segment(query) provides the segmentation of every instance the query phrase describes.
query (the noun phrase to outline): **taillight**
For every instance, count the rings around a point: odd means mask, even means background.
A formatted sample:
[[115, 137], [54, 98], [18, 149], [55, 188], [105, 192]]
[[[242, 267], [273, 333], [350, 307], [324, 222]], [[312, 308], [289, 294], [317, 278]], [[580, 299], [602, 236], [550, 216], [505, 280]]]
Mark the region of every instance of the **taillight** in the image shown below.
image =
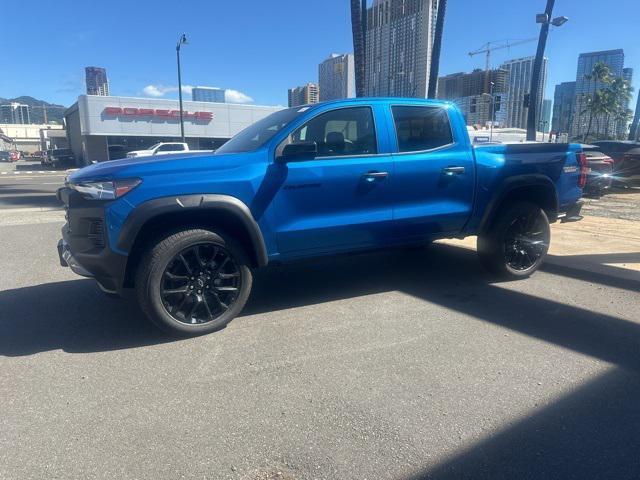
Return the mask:
[[578, 185], [580, 188], [584, 188], [586, 184], [587, 180], [588, 167], [586, 155], [583, 153], [577, 153], [577, 159], [579, 166], [580, 172], [578, 180]]

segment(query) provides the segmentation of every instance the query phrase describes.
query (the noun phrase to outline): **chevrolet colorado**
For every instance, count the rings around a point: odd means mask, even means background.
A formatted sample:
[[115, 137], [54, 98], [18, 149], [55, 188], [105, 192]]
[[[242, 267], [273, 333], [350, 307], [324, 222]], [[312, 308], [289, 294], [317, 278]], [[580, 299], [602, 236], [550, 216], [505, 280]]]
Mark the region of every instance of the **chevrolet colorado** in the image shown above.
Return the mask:
[[472, 147], [463, 118], [456, 106], [447, 102], [400, 98], [387, 98], [341, 100], [281, 110], [249, 126], [212, 154], [168, 155], [117, 160], [89, 166], [72, 173], [58, 194], [68, 212], [58, 249], [61, 264], [81, 275], [95, 278], [102, 289], [116, 295], [132, 289], [145, 314], [158, 326], [178, 336], [208, 333], [224, 326], [241, 312], [251, 292], [253, 269], [295, 259], [477, 235], [479, 259], [486, 268], [502, 276], [526, 277], [539, 268], [550, 242], [550, 222], [580, 220], [582, 188], [586, 180], [586, 160], [578, 144], [491, 144]]

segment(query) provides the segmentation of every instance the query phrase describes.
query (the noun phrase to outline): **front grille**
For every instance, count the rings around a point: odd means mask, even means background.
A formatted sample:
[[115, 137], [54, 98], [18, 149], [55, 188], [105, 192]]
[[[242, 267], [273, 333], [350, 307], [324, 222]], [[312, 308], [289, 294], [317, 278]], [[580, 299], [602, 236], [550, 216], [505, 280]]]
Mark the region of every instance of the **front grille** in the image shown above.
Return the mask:
[[89, 226], [88, 235], [89, 239], [95, 247], [105, 247], [104, 234], [104, 224], [102, 219], [95, 219], [90, 222]]

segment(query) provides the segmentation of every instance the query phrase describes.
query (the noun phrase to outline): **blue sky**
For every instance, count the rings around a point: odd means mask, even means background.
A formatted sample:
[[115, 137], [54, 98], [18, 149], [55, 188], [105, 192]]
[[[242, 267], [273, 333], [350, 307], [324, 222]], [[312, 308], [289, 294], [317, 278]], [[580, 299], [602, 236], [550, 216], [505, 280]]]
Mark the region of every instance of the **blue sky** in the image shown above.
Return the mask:
[[[69, 106], [84, 89], [84, 65], [107, 67], [112, 95], [142, 96], [146, 93], [172, 98], [176, 97], [175, 43], [181, 31], [187, 33], [189, 44], [183, 48], [183, 84], [217, 86], [236, 90], [235, 98], [260, 104], [286, 104], [286, 88], [317, 79], [317, 64], [331, 53], [352, 51], [349, 8], [349, 0], [184, 0], [180, 1], [114, 0], [98, 3], [75, 0], [7, 2], [1, 10], [4, 20], [0, 44], [2, 63], [0, 70], [0, 98], [28, 95]], [[577, 57], [580, 52], [620, 48], [625, 50], [625, 66], [635, 68], [634, 85], [636, 93], [640, 84], [640, 0], [557, 0], [554, 15], [568, 15], [570, 22], [551, 31], [547, 48], [549, 71], [546, 97], [551, 98], [554, 84], [575, 79]], [[467, 53], [489, 41], [535, 37], [539, 32], [533, 16], [544, 9], [545, 0], [449, 0], [440, 73], [444, 74], [484, 67], [484, 56], [469, 57]], [[504, 60], [534, 54], [536, 42], [494, 52], [492, 67]]]

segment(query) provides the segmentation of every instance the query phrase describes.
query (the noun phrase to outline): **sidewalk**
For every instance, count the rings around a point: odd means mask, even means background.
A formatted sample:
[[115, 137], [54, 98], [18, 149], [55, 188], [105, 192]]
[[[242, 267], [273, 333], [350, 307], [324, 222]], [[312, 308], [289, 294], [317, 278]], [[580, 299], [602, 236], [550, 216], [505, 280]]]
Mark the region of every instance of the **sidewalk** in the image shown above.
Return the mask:
[[[640, 281], [640, 222], [610, 218], [591, 216], [585, 216], [581, 222], [552, 225], [552, 239], [549, 254], [546, 260], [547, 264], [612, 276], [624, 279]], [[469, 237], [463, 240], [444, 240], [443, 243], [472, 249], [476, 249], [476, 237]]]

